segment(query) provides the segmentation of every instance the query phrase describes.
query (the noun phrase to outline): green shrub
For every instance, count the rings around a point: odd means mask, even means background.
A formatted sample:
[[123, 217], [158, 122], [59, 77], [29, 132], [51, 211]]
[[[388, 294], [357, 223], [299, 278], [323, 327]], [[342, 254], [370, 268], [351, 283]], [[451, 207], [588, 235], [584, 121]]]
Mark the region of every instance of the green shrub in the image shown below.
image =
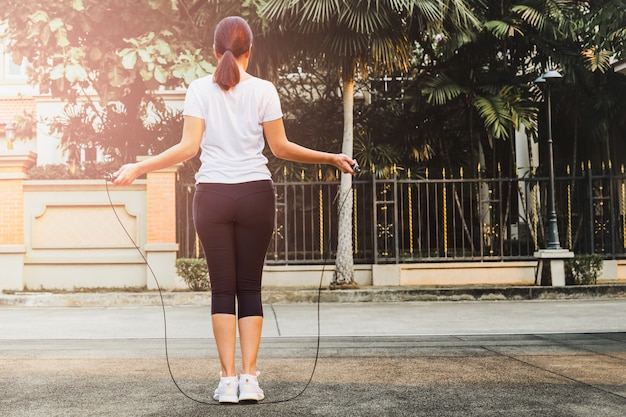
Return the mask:
[[194, 258], [180, 258], [176, 260], [176, 269], [178, 274], [186, 283], [192, 291], [206, 291], [210, 290], [210, 285], [208, 275], [208, 268], [204, 259]]
[[30, 179], [37, 180], [65, 180], [88, 179], [94, 179], [103, 180], [105, 174], [115, 172], [121, 164], [113, 162], [84, 162], [72, 171], [70, 166], [65, 164], [53, 164], [41, 166], [33, 166], [28, 172]]
[[601, 256], [597, 254], [582, 254], [580, 255], [576, 255], [571, 259], [567, 261], [567, 267], [571, 274], [576, 285], [585, 285], [596, 284], [597, 278], [601, 271], [603, 266], [603, 260]]

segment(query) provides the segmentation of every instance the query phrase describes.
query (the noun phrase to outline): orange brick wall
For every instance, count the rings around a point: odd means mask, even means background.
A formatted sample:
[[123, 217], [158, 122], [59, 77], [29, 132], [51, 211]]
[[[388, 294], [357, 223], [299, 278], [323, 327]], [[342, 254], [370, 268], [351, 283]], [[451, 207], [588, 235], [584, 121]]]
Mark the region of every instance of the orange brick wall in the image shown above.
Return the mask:
[[147, 204], [147, 244], [164, 243], [176, 243], [176, 200], [175, 191], [176, 171], [162, 172], [152, 172], [147, 174], [147, 188], [146, 192]]
[[24, 244], [24, 213], [23, 190], [23, 179], [8, 179], [2, 180], [0, 190], [0, 244], [5, 245], [20, 245]]
[[27, 177], [26, 173], [28, 168], [34, 164], [36, 160], [36, 156], [33, 152], [25, 154], [17, 152], [8, 152], [2, 151], [0, 154], [0, 245], [23, 245], [25, 242], [24, 233], [24, 206], [23, 185], [24, 181]]

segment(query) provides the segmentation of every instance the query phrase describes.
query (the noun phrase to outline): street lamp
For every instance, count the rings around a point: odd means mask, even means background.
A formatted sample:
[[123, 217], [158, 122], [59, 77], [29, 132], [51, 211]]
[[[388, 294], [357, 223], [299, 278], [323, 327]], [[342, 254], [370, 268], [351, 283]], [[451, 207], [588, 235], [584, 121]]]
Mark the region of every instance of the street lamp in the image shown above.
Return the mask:
[[7, 140], [7, 149], [12, 151], [13, 147], [13, 141], [15, 137], [15, 128], [12, 122], [9, 121], [5, 126], [5, 136]]
[[550, 203], [548, 219], [548, 238], [547, 249], [556, 250], [561, 249], [559, 239], [557, 220], [555, 205], [555, 186], [554, 163], [553, 141], [552, 136], [551, 109], [551, 85], [559, 81], [563, 77], [557, 70], [549, 70], [541, 76], [537, 78], [534, 82], [540, 86], [544, 86], [545, 94], [547, 105], [548, 146], [549, 152], [549, 185]]

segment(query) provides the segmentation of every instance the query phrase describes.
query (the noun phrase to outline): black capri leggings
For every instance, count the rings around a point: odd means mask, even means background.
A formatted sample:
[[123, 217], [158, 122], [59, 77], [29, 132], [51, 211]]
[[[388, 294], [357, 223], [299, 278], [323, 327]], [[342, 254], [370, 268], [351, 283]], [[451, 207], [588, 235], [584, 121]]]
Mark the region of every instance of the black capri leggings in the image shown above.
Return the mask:
[[201, 183], [197, 185], [194, 200], [193, 211], [194, 223], [205, 253], [209, 272], [212, 296], [212, 314], [236, 314], [237, 305], [239, 318], [251, 316], [263, 316], [261, 296], [261, 277], [267, 249], [273, 232], [275, 209], [275, 195], [272, 181], [265, 180], [234, 184], [210, 183]]

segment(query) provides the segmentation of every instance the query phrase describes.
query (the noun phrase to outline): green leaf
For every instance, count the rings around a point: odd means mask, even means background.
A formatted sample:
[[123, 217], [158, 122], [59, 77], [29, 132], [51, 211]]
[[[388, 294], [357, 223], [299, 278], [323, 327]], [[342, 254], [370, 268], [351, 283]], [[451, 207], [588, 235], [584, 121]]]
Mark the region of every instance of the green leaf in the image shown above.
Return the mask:
[[486, 127], [491, 130], [492, 137], [499, 139], [504, 139], [508, 138], [509, 134], [508, 130], [511, 125], [511, 118], [507, 110], [507, 107], [501, 97], [484, 95], [486, 96], [476, 96], [472, 101], [472, 103], [476, 108], [480, 116], [485, 122]]
[[29, 18], [30, 22], [35, 23], [45, 22], [49, 21], [49, 19], [48, 15], [45, 11], [39, 10], [29, 16]]
[[586, 67], [593, 72], [598, 71], [603, 73], [611, 69], [612, 64], [611, 59], [615, 52], [596, 48], [590, 48], [582, 52], [582, 54], [585, 60]]
[[536, 9], [531, 6], [523, 5], [515, 5], [510, 9], [514, 12], [520, 15], [522, 19], [528, 23], [532, 26], [541, 30], [545, 27], [546, 23], [546, 17], [541, 11]]
[[40, 38], [43, 45], [47, 45], [50, 39], [51, 33], [52, 33], [50, 29], [49, 25], [46, 25], [42, 27], [40, 35]]
[[59, 28], [63, 27], [63, 20], [59, 18], [53, 18], [48, 24], [52, 32], [56, 32]]
[[124, 68], [129, 70], [134, 69], [137, 61], [137, 55], [136, 51], [129, 48], [126, 48], [120, 52], [120, 54], [122, 58], [122, 65]]
[[62, 64], [58, 64], [50, 71], [49, 76], [51, 80], [57, 80], [63, 78], [65, 74], [65, 66]]
[[171, 49], [169, 44], [163, 40], [158, 38], [155, 42], [155, 48], [158, 53], [162, 55], [168, 55], [171, 53]]
[[213, 73], [215, 70], [215, 68], [210, 62], [202, 60], [199, 64], [201, 68], [206, 74]]
[[87, 80], [87, 72], [83, 66], [76, 64], [71, 64], [65, 67], [65, 78], [71, 83], [83, 81]]
[[138, 49], [137, 52], [142, 62], [148, 63], [153, 61], [151, 56], [149, 52], [143, 49]]
[[85, 8], [82, 0], [73, 0], [72, 4], [72, 8], [75, 10], [79, 11], [83, 11]]
[[154, 71], [154, 77], [156, 81], [162, 84], [166, 83], [168, 79], [168, 74], [166, 70], [162, 67], [161, 66], [157, 66]]
[[496, 38], [501, 39], [505, 39], [509, 37], [513, 37], [517, 33], [523, 36], [523, 33], [520, 28], [507, 22], [499, 20], [492, 20], [484, 23], [485, 28], [491, 32]]
[[423, 92], [428, 95], [427, 101], [432, 104], [439, 105], [445, 104], [455, 98], [464, 93], [465, 89], [442, 73], [437, 76], [428, 78], [425, 82], [425, 86]]
[[69, 40], [67, 36], [67, 32], [66, 28], [63, 26], [56, 31], [56, 34], [57, 46], [64, 48], [70, 45], [70, 44]]
[[142, 78], [144, 81], [148, 81], [153, 79], [153, 71], [149, 71], [151, 70], [144, 68], [140, 70], [140, 74]]

